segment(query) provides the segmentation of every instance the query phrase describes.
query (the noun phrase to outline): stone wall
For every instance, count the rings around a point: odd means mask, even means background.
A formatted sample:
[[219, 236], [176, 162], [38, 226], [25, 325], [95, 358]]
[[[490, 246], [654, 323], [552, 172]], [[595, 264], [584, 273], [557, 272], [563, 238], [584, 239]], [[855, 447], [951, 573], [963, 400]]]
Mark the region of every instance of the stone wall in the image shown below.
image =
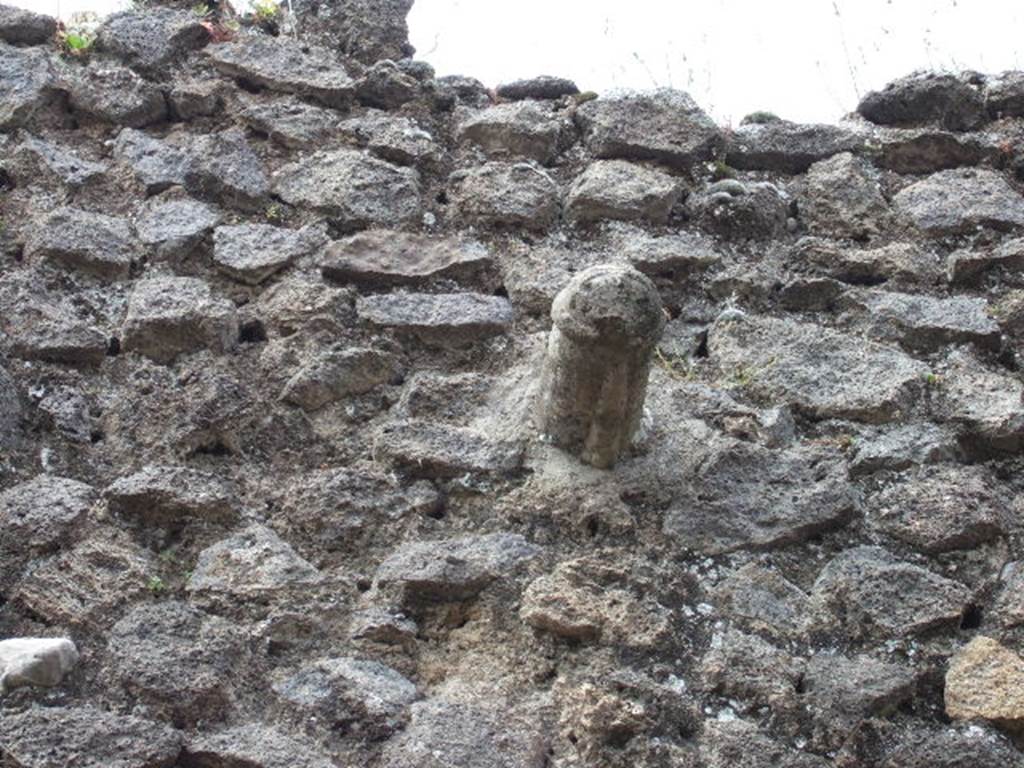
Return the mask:
[[[1017, 350], [1024, 339], [1024, 74], [912, 75], [867, 98], [843, 125], [797, 125], [760, 113], [733, 130], [716, 125], [684, 92], [668, 91], [598, 98], [552, 76], [487, 89], [471, 78], [441, 77], [407, 55], [406, 2], [298, 3], [299, 38], [168, 3], [109, 18], [86, 53], [62, 50], [54, 21], [0, 7], [0, 538], [0, 638], [70, 637], [52, 679], [0, 670], [0, 764], [7, 766], [331, 766], [529, 768], [581, 766], [1022, 767], [1014, 739], [1024, 721], [1021, 464], [1024, 414]], [[639, 440], [611, 471], [587, 467], [541, 439], [532, 417], [554, 295], [585, 266], [628, 264], [653, 279], [669, 316], [654, 356]]]

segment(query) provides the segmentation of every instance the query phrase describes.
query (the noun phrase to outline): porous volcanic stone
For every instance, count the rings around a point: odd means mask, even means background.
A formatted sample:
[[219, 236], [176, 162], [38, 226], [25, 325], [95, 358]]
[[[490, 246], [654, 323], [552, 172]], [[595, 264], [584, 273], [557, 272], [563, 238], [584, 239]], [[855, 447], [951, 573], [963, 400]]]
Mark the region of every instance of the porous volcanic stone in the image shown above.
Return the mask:
[[1005, 727], [1018, 728], [1024, 721], [1024, 659], [1010, 649], [990, 637], [980, 636], [973, 639], [953, 656], [946, 674], [944, 691], [946, 712], [951, 718], [964, 720], [983, 719]]
[[110, 511], [125, 518], [150, 526], [180, 526], [192, 521], [205, 523], [230, 521], [237, 515], [228, 486], [215, 475], [180, 466], [150, 465], [135, 473], [119, 479], [106, 488], [104, 492]]
[[356, 150], [326, 150], [315, 153], [304, 160], [286, 166], [279, 170], [274, 179], [273, 191], [289, 204], [312, 209], [332, 219], [342, 228], [350, 231], [374, 225], [393, 226], [412, 222], [419, 217], [421, 206], [418, 172], [396, 166]]
[[291, 38], [247, 35], [232, 41], [209, 46], [205, 52], [218, 70], [243, 82], [273, 90], [307, 96], [333, 107], [344, 107], [350, 102], [354, 94], [355, 85], [339, 59], [329, 50], [315, 46], [304, 45]]
[[414, 334], [425, 340], [446, 345], [466, 343], [506, 332], [512, 324], [514, 313], [510, 303], [505, 298], [472, 293], [434, 294], [406, 293], [392, 293], [363, 297], [357, 300], [357, 310], [360, 318], [376, 326]]
[[0, 715], [0, 749], [12, 768], [87, 768], [165, 768], [174, 764], [181, 750], [181, 734], [170, 726], [129, 715], [120, 715], [91, 706], [71, 707], [33, 707], [22, 712], [6, 711]]
[[871, 422], [891, 421], [912, 405], [922, 389], [929, 368], [898, 350], [863, 340], [857, 337], [815, 325], [775, 319], [746, 317], [733, 320], [720, 320], [713, 325], [708, 336], [709, 354], [725, 371], [741, 377], [745, 389], [772, 402], [789, 405], [816, 418], [843, 418]]
[[499, 85], [495, 90], [499, 98], [515, 101], [526, 99], [558, 99], [564, 96], [578, 95], [579, 90], [575, 83], [570, 80], [564, 78], [546, 75], [542, 75], [533, 78], [523, 79]]
[[576, 120], [582, 129], [588, 149], [597, 157], [658, 161], [676, 168], [687, 169], [701, 161], [710, 159], [724, 144], [721, 132], [713, 120], [702, 111], [688, 94], [679, 90], [661, 89], [649, 93], [594, 99], [583, 104], [576, 112]]
[[1024, 198], [1010, 186], [1002, 174], [989, 168], [943, 170], [931, 175], [904, 188], [894, 196], [893, 203], [897, 211], [927, 234], [941, 235], [971, 232], [979, 227], [989, 227], [999, 230], [1009, 230], [1024, 225]]
[[0, 129], [10, 129], [29, 125], [36, 122], [36, 118], [49, 116], [60, 108], [65, 98], [59, 87], [53, 61], [48, 51], [41, 49], [22, 49], [0, 43]]
[[861, 101], [856, 110], [873, 123], [887, 125], [904, 125], [936, 122], [948, 129], [958, 131], [968, 130], [978, 127], [986, 121], [984, 101], [981, 90], [963, 77], [947, 74], [925, 72], [913, 74], [889, 83], [883, 90], [870, 92]]
[[239, 116], [244, 123], [255, 131], [266, 135], [273, 140], [288, 148], [296, 149], [321, 145], [326, 142], [338, 131], [338, 114], [332, 110], [308, 104], [295, 97], [283, 97], [277, 99], [262, 101], [248, 101]]
[[739, 441], [728, 441], [716, 446], [702, 460], [699, 474], [692, 480], [692, 488], [675, 501], [665, 515], [664, 530], [685, 546], [711, 555], [738, 549], [770, 548], [792, 543], [842, 526], [853, 517], [856, 499], [847, 485], [844, 465], [833, 457], [799, 450], [778, 451]]
[[549, 106], [528, 100], [495, 105], [469, 117], [460, 124], [457, 135], [460, 140], [472, 142], [491, 156], [520, 156], [532, 159], [544, 164], [550, 162], [556, 154], [561, 128], [561, 122]]
[[878, 172], [850, 153], [842, 153], [830, 158], [814, 163], [807, 172], [805, 190], [799, 201], [801, 215], [812, 233], [862, 240], [877, 235], [891, 223], [891, 209], [881, 191]]
[[83, 210], [71, 207], [61, 207], [44, 217], [35, 228], [25, 247], [27, 255], [48, 259], [69, 267], [107, 279], [122, 279], [128, 276], [136, 248], [128, 219]]
[[731, 167], [743, 170], [762, 170], [793, 174], [803, 173], [814, 163], [844, 152], [856, 152], [863, 147], [865, 140], [864, 136], [847, 128], [825, 124], [798, 124], [783, 120], [764, 123], [750, 123], [742, 125], [732, 131], [727, 140], [725, 162]]
[[946, 345], [973, 343], [982, 349], [998, 349], [1001, 337], [999, 327], [990, 314], [989, 305], [984, 298], [958, 296], [943, 298], [887, 291], [868, 291], [849, 297], [869, 314], [869, 321], [873, 334], [880, 338], [896, 340], [912, 349], [934, 351]]
[[868, 521], [886, 533], [924, 552], [935, 553], [972, 548], [1003, 535], [1009, 513], [1003, 500], [1005, 491], [988, 471], [978, 466], [938, 465], [906, 473], [866, 499]]
[[190, 725], [200, 720], [211, 722], [224, 718], [229, 710], [233, 672], [244, 666], [247, 654], [242, 651], [239, 628], [226, 619], [206, 614], [191, 605], [174, 600], [139, 604], [109, 630], [109, 668], [106, 672], [112, 685], [150, 706], [152, 711], [181, 724]]
[[94, 120], [137, 129], [161, 121], [167, 116], [167, 104], [160, 89], [128, 68], [114, 68], [91, 65], [76, 71], [70, 82], [70, 105], [76, 114]]
[[17, 45], [42, 45], [53, 40], [57, 30], [57, 21], [52, 17], [40, 14], [24, 9], [6, 5], [0, 5], [0, 40]]
[[626, 220], [642, 220], [657, 224], [666, 224], [673, 206], [681, 194], [681, 183], [666, 173], [621, 160], [605, 160], [592, 162], [572, 184], [567, 192], [565, 216], [569, 222], [582, 223], [604, 219]]
[[369, 285], [393, 285], [422, 283], [438, 278], [471, 279], [494, 269], [494, 260], [489, 250], [480, 243], [449, 237], [428, 236], [391, 230], [371, 230], [331, 244], [324, 250], [320, 263], [324, 277], [341, 282], [350, 282]]
[[812, 626], [816, 629], [839, 632], [852, 638], [900, 638], [958, 622], [970, 598], [970, 591], [961, 584], [938, 575], [924, 568], [901, 560], [886, 550], [876, 546], [858, 546], [844, 551], [832, 559], [821, 571], [811, 592]]
[[287, 716], [299, 722], [313, 718], [326, 730], [340, 728], [348, 732], [371, 738], [385, 738], [401, 728], [408, 720], [408, 707], [419, 697], [416, 686], [397, 671], [376, 661], [345, 657], [321, 658], [306, 664], [296, 671], [283, 671], [275, 676], [272, 689]]
[[533, 230], [545, 230], [557, 221], [560, 211], [558, 186], [552, 178], [538, 166], [531, 163], [514, 163], [490, 162], [467, 172], [459, 172], [451, 177], [451, 200], [459, 216], [469, 224], [487, 227], [522, 227]]
[[259, 223], [218, 226], [214, 232], [214, 245], [213, 262], [220, 270], [239, 281], [251, 285], [259, 284], [300, 257], [313, 250], [319, 243], [319, 239], [312, 230], [292, 230]]
[[492, 440], [486, 435], [476, 430], [419, 420], [410, 420], [384, 426], [378, 434], [376, 445], [382, 456], [412, 476], [432, 478], [453, 478], [468, 475], [507, 474], [515, 472], [522, 463], [522, 446]]
[[539, 555], [541, 550], [518, 534], [496, 533], [445, 540], [412, 543], [401, 546], [379, 565], [373, 580], [378, 589], [396, 591], [402, 604], [414, 604], [426, 601], [454, 602], [473, 598], [496, 579], [509, 576], [521, 566]]
[[200, 553], [186, 587], [189, 593], [195, 595], [213, 595], [226, 594], [236, 598], [263, 598], [288, 589], [310, 587], [320, 582], [321, 576], [315, 568], [301, 557], [273, 531], [261, 525], [255, 524], [209, 547]]
[[533, 728], [525, 728], [522, 723], [510, 722], [500, 713], [476, 705], [435, 697], [412, 705], [410, 722], [406, 729], [388, 741], [382, 753], [382, 764], [390, 768], [450, 768], [455, 765], [470, 768], [542, 768], [546, 760], [546, 740]]
[[337, 764], [312, 740], [290, 736], [274, 727], [256, 722], [251, 722], [214, 733], [197, 733], [186, 743], [184, 752], [188, 761], [198, 766], [252, 768], [332, 768]]
[[131, 66], [144, 72], [154, 74], [171, 64], [181, 61], [192, 51], [204, 47], [210, 40], [210, 35], [198, 14], [187, 11], [157, 6], [139, 11], [129, 11], [115, 14], [105, 19], [97, 34], [96, 46], [121, 59]]
[[308, 412], [315, 411], [331, 403], [353, 395], [364, 394], [393, 379], [398, 371], [396, 363], [390, 356], [369, 348], [349, 348], [340, 350], [329, 350], [317, 354], [292, 375], [281, 392], [282, 400], [299, 406]]
[[382, 159], [400, 165], [429, 165], [437, 162], [443, 153], [432, 135], [411, 118], [370, 111], [364, 115], [346, 120], [337, 126], [340, 132]]
[[180, 277], [155, 277], [138, 281], [131, 295], [123, 327], [123, 343], [126, 351], [136, 351], [162, 364], [170, 364], [178, 355], [206, 348], [221, 352], [231, 349], [238, 341], [238, 323], [233, 305], [228, 301], [213, 295], [207, 283], [198, 278]]
[[210, 205], [188, 198], [154, 198], [147, 202], [135, 222], [137, 237], [142, 244], [151, 248], [159, 260], [175, 260], [187, 257], [222, 220], [222, 214]]

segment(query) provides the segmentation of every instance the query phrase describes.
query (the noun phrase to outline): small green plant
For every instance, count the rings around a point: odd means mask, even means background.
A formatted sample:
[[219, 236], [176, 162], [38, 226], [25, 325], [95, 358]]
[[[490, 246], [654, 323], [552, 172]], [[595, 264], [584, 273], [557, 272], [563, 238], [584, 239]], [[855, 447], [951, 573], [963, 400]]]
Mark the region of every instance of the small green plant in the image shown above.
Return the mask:
[[655, 357], [658, 365], [668, 374], [670, 378], [681, 381], [692, 381], [696, 379], [696, 373], [692, 366], [688, 365], [683, 360], [680, 365], [677, 357], [675, 363], [665, 355], [660, 348], [655, 348]]
[[96, 32], [99, 27], [100, 19], [94, 12], [79, 12], [72, 15], [66, 24], [61, 23], [58, 28], [57, 38], [59, 46], [64, 54], [77, 57], [85, 57], [91, 50], [96, 38]]
[[212, 14], [212, 9], [207, 3], [199, 2], [192, 6], [191, 10], [193, 14], [202, 18], [206, 18]]
[[275, 20], [279, 16], [281, 11], [278, 3], [274, 0], [255, 0], [252, 5], [252, 11], [257, 20], [262, 23]]
[[930, 387], [936, 387], [940, 386], [942, 382], [942, 378], [938, 374], [928, 371], [930, 372], [925, 373], [923, 378], [926, 384]]
[[164, 593], [167, 589], [166, 584], [160, 576], [154, 575], [147, 580], [146, 587], [150, 592], [156, 595]]
[[747, 387], [755, 380], [755, 372], [753, 368], [749, 366], [741, 366], [732, 373], [731, 380], [732, 384], [738, 387]]
[[283, 216], [283, 211], [280, 205], [273, 203], [266, 208], [264, 212], [265, 218], [270, 222], [278, 222], [282, 220]]
[[713, 181], [719, 181], [725, 179], [735, 178], [737, 174], [736, 170], [730, 166], [722, 159], [717, 159], [713, 162], [708, 164]]

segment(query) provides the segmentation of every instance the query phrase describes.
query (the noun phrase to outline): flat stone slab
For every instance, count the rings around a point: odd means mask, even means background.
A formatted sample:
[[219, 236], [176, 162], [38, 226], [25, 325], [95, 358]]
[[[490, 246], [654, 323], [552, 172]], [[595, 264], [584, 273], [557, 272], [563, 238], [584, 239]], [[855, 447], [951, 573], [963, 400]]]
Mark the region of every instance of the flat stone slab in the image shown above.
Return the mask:
[[374, 578], [377, 589], [397, 588], [403, 597], [403, 602], [438, 601], [454, 602], [473, 598], [492, 582], [511, 573], [540, 554], [541, 549], [518, 534], [494, 533], [438, 541], [416, 542], [401, 546], [378, 566]]
[[34, 707], [21, 712], [10, 711], [0, 714], [0, 750], [14, 768], [138, 768], [160, 768], [174, 764], [181, 750], [181, 733], [167, 724], [154, 722], [129, 715], [120, 715], [90, 706], [75, 707]]
[[814, 163], [844, 152], [855, 152], [862, 148], [865, 142], [865, 136], [846, 128], [825, 124], [798, 124], [783, 120], [776, 120], [764, 123], [748, 123], [733, 130], [727, 140], [725, 162], [731, 167], [743, 170], [764, 170], [792, 174], [803, 173]]
[[389, 230], [371, 230], [331, 244], [323, 252], [320, 263], [323, 276], [334, 281], [371, 285], [395, 285], [423, 283], [436, 278], [470, 279], [494, 268], [494, 260], [489, 250], [481, 243], [449, 237], [432, 236]]
[[178, 355], [206, 348], [222, 353], [233, 347], [238, 341], [238, 325], [234, 305], [229, 301], [213, 295], [208, 284], [199, 278], [183, 277], [159, 277], [143, 279], [137, 282], [129, 300], [128, 309], [123, 326], [123, 343], [126, 351], [136, 351], [160, 363], [170, 364]]
[[934, 351], [948, 345], [972, 343], [983, 349], [997, 350], [1001, 339], [999, 326], [991, 316], [988, 303], [984, 298], [961, 296], [945, 298], [885, 291], [864, 291], [848, 297], [869, 314], [869, 323], [873, 334], [882, 339], [898, 341], [910, 348], [925, 351]]
[[709, 355], [727, 374], [737, 378], [749, 392], [778, 404], [789, 405], [815, 418], [841, 418], [870, 422], [892, 421], [913, 404], [924, 386], [929, 368], [898, 350], [820, 326], [770, 318], [743, 317], [735, 320], [720, 320], [711, 327], [708, 338]]
[[562, 125], [557, 113], [552, 110], [550, 106], [533, 101], [525, 100], [494, 105], [472, 115], [459, 124], [456, 138], [475, 144], [490, 156], [523, 157], [530, 158], [544, 164], [550, 162], [556, 154]]
[[292, 588], [310, 587], [319, 583], [322, 579], [316, 568], [302, 558], [273, 531], [255, 523], [244, 530], [201, 551], [185, 590], [194, 595], [230, 595], [238, 598], [263, 597]]
[[133, 259], [137, 254], [131, 226], [127, 219], [66, 206], [59, 208], [42, 218], [27, 241], [25, 249], [27, 255], [55, 262], [63, 266], [110, 280], [124, 279], [128, 277]]
[[419, 174], [414, 170], [393, 165], [363, 152], [345, 149], [321, 151], [279, 170], [273, 181], [273, 189], [286, 203], [318, 212], [334, 220], [340, 227], [351, 231], [375, 225], [394, 226], [417, 221], [421, 210]]
[[1024, 197], [1012, 188], [1003, 175], [990, 169], [978, 168], [974, 169], [955, 169], [940, 171], [900, 190], [892, 199], [896, 210], [925, 233], [935, 235], [969, 233], [980, 227], [989, 227], [999, 230], [1010, 230], [1024, 225]]
[[583, 223], [608, 219], [629, 221], [640, 220], [656, 224], [666, 224], [673, 206], [680, 197], [682, 186], [679, 180], [663, 172], [621, 160], [594, 161], [575, 180], [567, 192], [565, 214], [569, 222]]
[[299, 258], [315, 249], [322, 241], [312, 229], [292, 230], [265, 224], [220, 225], [214, 232], [214, 247], [213, 260], [218, 269], [240, 282], [251, 285], [258, 285]]
[[513, 473], [522, 465], [522, 446], [491, 440], [487, 435], [472, 429], [418, 420], [409, 420], [385, 426], [380, 431], [376, 445], [381, 454], [394, 465], [412, 476], [431, 478], [456, 478], [466, 476], [503, 475]]
[[79, 188], [102, 177], [109, 167], [104, 163], [85, 159], [61, 145], [50, 142], [26, 133], [20, 145], [15, 149], [16, 157], [30, 167], [31, 171], [26, 170], [24, 174], [39, 173], [48, 174], [70, 188]]
[[514, 309], [505, 298], [473, 293], [431, 294], [411, 293], [392, 293], [363, 297], [357, 300], [357, 311], [360, 318], [376, 326], [414, 334], [426, 340], [447, 345], [471, 342], [506, 332], [514, 320]]
[[811, 592], [811, 628], [835, 633], [844, 639], [873, 638], [883, 639], [905, 637], [959, 622], [971, 596], [967, 587], [914, 564], [903, 561], [885, 549], [875, 546], [859, 546], [845, 550], [831, 560], [820, 572]]
[[587, 146], [597, 157], [656, 161], [685, 170], [702, 161], [709, 160], [724, 143], [720, 129], [686, 92], [670, 89], [660, 89], [652, 92], [594, 99], [580, 106], [574, 117], [582, 129]]
[[223, 73], [244, 82], [272, 90], [308, 96], [332, 107], [345, 107], [354, 96], [355, 86], [338, 57], [326, 49], [302, 44], [290, 38], [247, 35], [230, 42], [209, 46], [206, 52], [215, 67]]
[[553, 225], [560, 215], [559, 188], [555, 181], [540, 167], [532, 163], [509, 163], [493, 161], [471, 170], [458, 172], [451, 177], [451, 200], [458, 214], [467, 223], [487, 227], [522, 227], [533, 230], [544, 230]]
[[845, 466], [838, 458], [806, 451], [777, 451], [738, 441], [727, 441], [708, 453], [700, 463], [699, 474], [691, 480], [692, 489], [679, 495], [666, 513], [662, 529], [684, 547], [708, 554], [716, 554], [743, 549], [763, 549], [785, 546], [842, 526], [852, 519], [855, 509], [855, 498], [847, 483]]

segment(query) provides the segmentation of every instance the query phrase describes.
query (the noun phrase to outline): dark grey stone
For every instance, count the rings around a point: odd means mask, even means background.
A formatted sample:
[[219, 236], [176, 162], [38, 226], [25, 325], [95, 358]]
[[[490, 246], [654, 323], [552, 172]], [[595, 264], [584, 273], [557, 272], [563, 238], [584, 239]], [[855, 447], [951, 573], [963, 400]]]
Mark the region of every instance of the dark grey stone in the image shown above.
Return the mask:
[[661, 89], [650, 93], [595, 99], [582, 104], [576, 112], [576, 119], [582, 130], [588, 149], [599, 158], [619, 158], [637, 160], [653, 160], [681, 169], [687, 169], [702, 161], [709, 160], [725, 145], [722, 133], [712, 119], [703, 112], [688, 94], [679, 90]]
[[279, 170], [274, 179], [273, 191], [291, 205], [311, 209], [328, 217], [344, 230], [355, 230], [373, 226], [395, 226], [416, 221], [421, 213], [419, 174], [413, 170], [396, 166], [359, 151], [343, 149], [321, 151]]
[[528, 100], [523, 100], [489, 107], [470, 116], [459, 125], [457, 135], [460, 140], [471, 142], [493, 157], [524, 157], [545, 164], [550, 163], [556, 155], [563, 121], [548, 105]]
[[77, 115], [94, 120], [138, 129], [161, 121], [167, 118], [167, 106], [163, 93], [158, 87], [126, 68], [113, 68], [91, 63], [89, 67], [78, 68], [68, 81], [70, 107]]
[[46, 260], [105, 279], [116, 280], [127, 278], [136, 252], [136, 245], [128, 219], [83, 210], [71, 207], [60, 207], [44, 217], [36, 226], [25, 247], [26, 256]]
[[211, 293], [209, 285], [199, 278], [181, 277], [156, 277], [141, 280], [136, 283], [130, 297], [126, 316], [122, 328], [124, 350], [140, 353], [162, 364], [171, 364], [178, 355], [206, 348], [219, 352], [224, 352], [234, 347], [238, 340], [238, 322], [233, 303]]
[[496, 441], [480, 431], [419, 420], [409, 420], [385, 426], [380, 430], [376, 444], [381, 456], [411, 476], [446, 479], [492, 475], [499, 476], [511, 474], [518, 470], [522, 461], [522, 447], [514, 444]]
[[931, 235], [942, 235], [974, 232], [979, 227], [989, 227], [999, 230], [1010, 230], [1024, 225], [1024, 197], [1011, 187], [1002, 174], [987, 168], [972, 169], [955, 169], [940, 171], [910, 185], [899, 191], [893, 198], [893, 205], [898, 212], [924, 232]]
[[181, 750], [181, 734], [166, 724], [154, 722], [130, 715], [120, 715], [91, 706], [61, 707], [34, 707], [21, 712], [7, 710], [0, 715], [0, 751], [14, 768], [64, 768], [72, 765], [76, 768], [163, 768], [174, 764]]
[[57, 20], [49, 16], [35, 13], [29, 10], [6, 5], [0, 5], [0, 40], [16, 45], [42, 45], [52, 42], [56, 36], [57, 26]]
[[630, 221], [644, 221], [654, 224], [666, 224], [673, 206], [678, 200], [682, 191], [682, 184], [678, 179], [663, 172], [621, 160], [599, 160], [590, 164], [574, 181], [567, 192], [565, 214], [567, 221], [580, 224], [608, 219]]
[[328, 49], [303, 44], [291, 38], [250, 35], [239, 37], [232, 41], [208, 46], [206, 53], [213, 65], [221, 72], [244, 82], [271, 90], [297, 94], [313, 98], [331, 107], [345, 107], [354, 95], [355, 85], [339, 58]]
[[560, 211], [558, 186], [553, 179], [538, 166], [531, 163], [510, 163], [490, 162], [472, 170], [453, 174], [450, 178], [452, 203], [458, 215], [468, 224], [489, 227], [522, 227], [533, 230], [547, 230], [557, 221]]
[[185, 59], [190, 52], [204, 47], [210, 40], [210, 34], [202, 23], [202, 18], [194, 12], [157, 6], [139, 11], [129, 11], [115, 14], [105, 19], [98, 31], [96, 45], [143, 72], [157, 74], [169, 65], [179, 63]]
[[495, 91], [499, 98], [515, 101], [529, 99], [558, 99], [564, 96], [570, 96], [578, 94], [579, 90], [575, 83], [565, 78], [545, 75], [541, 75], [533, 78], [523, 79], [499, 85]]
[[814, 163], [844, 152], [858, 152], [865, 145], [865, 136], [850, 129], [828, 124], [799, 124], [781, 120], [764, 123], [750, 123], [740, 126], [728, 135], [725, 151], [725, 162], [731, 167], [742, 170], [761, 170], [792, 174], [803, 173]]
[[980, 127], [986, 120], [984, 99], [981, 89], [969, 81], [966, 77], [940, 73], [920, 72], [899, 79], [888, 84], [883, 90], [870, 92], [861, 101], [856, 110], [863, 116], [874, 123], [885, 125], [908, 125], [934, 122], [949, 130], [962, 131]]
[[463, 344], [506, 332], [514, 321], [514, 310], [505, 298], [472, 293], [434, 294], [397, 292], [363, 297], [357, 300], [357, 311], [360, 318], [376, 326], [413, 334], [429, 342], [446, 345]]
[[895, 639], [958, 623], [971, 597], [970, 591], [963, 585], [908, 562], [902, 561], [887, 550], [874, 546], [860, 546], [845, 550], [831, 560], [820, 572], [811, 593], [811, 629], [831, 633], [844, 639]]
[[214, 475], [180, 466], [150, 465], [135, 473], [119, 479], [105, 489], [104, 494], [109, 510], [120, 517], [146, 526], [159, 527], [180, 527], [191, 522], [206, 523], [228, 523], [237, 517], [233, 495], [227, 485]]

